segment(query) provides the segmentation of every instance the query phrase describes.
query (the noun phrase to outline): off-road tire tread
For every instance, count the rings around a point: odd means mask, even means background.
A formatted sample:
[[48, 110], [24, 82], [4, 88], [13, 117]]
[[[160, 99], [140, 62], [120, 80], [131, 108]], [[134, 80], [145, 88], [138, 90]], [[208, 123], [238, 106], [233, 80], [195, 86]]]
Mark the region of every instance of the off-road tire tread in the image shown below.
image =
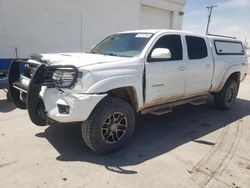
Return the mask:
[[81, 130], [83, 139], [85, 143], [90, 149], [99, 154], [104, 154], [109, 153], [118, 149], [123, 146], [128, 139], [132, 134], [132, 132], [126, 139], [122, 139], [116, 146], [112, 147], [109, 146], [105, 147], [100, 143], [97, 141], [99, 140], [95, 139], [101, 136], [96, 134], [94, 130], [96, 127], [95, 123], [98, 122], [98, 117], [99, 119], [102, 114], [103, 109], [107, 110], [107, 108], [112, 108], [112, 105], [121, 105], [125, 106], [130, 113], [131, 122], [133, 123], [128, 126], [131, 126], [133, 133], [134, 127], [134, 123], [135, 119], [134, 115], [134, 111], [130, 105], [125, 101], [119, 98], [115, 97], [107, 96], [97, 105], [91, 114], [87, 121], [83, 122], [82, 124], [82, 128]]
[[228, 79], [223, 88], [220, 92], [215, 94], [214, 97], [214, 103], [215, 107], [221, 110], [226, 110], [230, 109], [231, 105], [229, 107], [227, 104], [225, 100], [226, 100], [226, 95], [227, 91], [231, 86], [235, 87], [236, 91], [236, 95], [237, 97], [239, 85], [236, 81], [232, 79]]
[[9, 91], [7, 91], [6, 96], [6, 97], [9, 102], [13, 102], [12, 101]]

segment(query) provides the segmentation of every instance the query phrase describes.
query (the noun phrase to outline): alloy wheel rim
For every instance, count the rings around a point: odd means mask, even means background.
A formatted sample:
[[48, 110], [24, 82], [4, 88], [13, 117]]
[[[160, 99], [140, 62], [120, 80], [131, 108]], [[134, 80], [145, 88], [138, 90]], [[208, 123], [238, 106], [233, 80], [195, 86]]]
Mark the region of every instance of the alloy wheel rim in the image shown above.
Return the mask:
[[228, 104], [233, 102], [234, 98], [235, 93], [234, 95], [234, 89], [232, 88], [230, 88], [227, 93], [226, 97], [226, 101]]
[[123, 138], [127, 130], [128, 126], [128, 122], [126, 117], [123, 113], [119, 112], [115, 112], [108, 116], [104, 122], [103, 125], [101, 132], [102, 138], [106, 143], [111, 144], [117, 143], [119, 141]]

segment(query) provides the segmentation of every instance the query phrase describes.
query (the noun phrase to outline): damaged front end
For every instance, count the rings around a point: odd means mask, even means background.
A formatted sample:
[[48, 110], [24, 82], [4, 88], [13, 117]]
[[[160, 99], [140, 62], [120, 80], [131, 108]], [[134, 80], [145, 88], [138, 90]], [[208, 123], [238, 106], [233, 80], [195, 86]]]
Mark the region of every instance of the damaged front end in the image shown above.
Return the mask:
[[43, 100], [40, 96], [40, 93], [43, 87], [48, 88], [57, 88], [61, 89], [66, 88], [72, 89], [77, 82], [78, 74], [78, 70], [75, 66], [69, 65], [50, 65], [48, 61], [42, 59], [42, 56], [38, 55], [32, 55], [30, 60], [26, 61], [21, 60], [17, 60], [12, 63], [9, 70], [9, 89], [10, 95], [14, 103], [18, 108], [23, 109], [27, 109], [31, 120], [35, 124], [41, 126], [47, 125], [51, 121], [47, 116]]

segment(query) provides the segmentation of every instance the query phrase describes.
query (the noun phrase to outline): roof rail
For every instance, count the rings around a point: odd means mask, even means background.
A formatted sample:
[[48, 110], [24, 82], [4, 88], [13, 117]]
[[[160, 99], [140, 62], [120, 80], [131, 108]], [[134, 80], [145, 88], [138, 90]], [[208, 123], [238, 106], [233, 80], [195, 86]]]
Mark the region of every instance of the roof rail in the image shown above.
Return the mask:
[[227, 36], [221, 35], [211, 34], [207, 34], [205, 35], [212, 36], [222, 37], [226, 38], [237, 39], [236, 37]]

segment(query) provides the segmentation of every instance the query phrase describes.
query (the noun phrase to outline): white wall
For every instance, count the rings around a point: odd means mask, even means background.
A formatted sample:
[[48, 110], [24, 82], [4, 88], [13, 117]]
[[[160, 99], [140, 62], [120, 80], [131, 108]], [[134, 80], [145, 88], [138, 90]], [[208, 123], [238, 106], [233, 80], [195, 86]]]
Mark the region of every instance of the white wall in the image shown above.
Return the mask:
[[0, 0], [0, 58], [15, 58], [15, 46], [18, 50], [19, 57], [23, 58], [28, 57], [32, 52], [41, 53], [74, 52], [79, 52], [81, 49], [81, 10], [83, 13], [83, 49], [87, 50], [106, 36], [119, 31], [138, 29], [140, 18], [140, 10], [142, 2], [156, 6], [163, 7], [174, 12], [173, 25], [173, 29], [181, 29], [182, 23], [182, 16], [177, 15], [183, 8], [185, 0], [178, 0], [177, 5], [171, 0], [121, 0], [33, 0]]
[[246, 52], [247, 52], [248, 62], [250, 65], [250, 48], [248, 48]]
[[246, 40], [247, 46], [246, 52], [248, 57], [248, 62], [250, 65], [250, 39], [248, 39]]
[[171, 29], [181, 30], [182, 28], [183, 16], [180, 16], [179, 14], [180, 10], [182, 13], [184, 10], [184, 6], [186, 2], [186, 0], [142, 0], [142, 4], [144, 4], [158, 8], [164, 9], [168, 10], [172, 12], [172, 24], [173, 24]]

